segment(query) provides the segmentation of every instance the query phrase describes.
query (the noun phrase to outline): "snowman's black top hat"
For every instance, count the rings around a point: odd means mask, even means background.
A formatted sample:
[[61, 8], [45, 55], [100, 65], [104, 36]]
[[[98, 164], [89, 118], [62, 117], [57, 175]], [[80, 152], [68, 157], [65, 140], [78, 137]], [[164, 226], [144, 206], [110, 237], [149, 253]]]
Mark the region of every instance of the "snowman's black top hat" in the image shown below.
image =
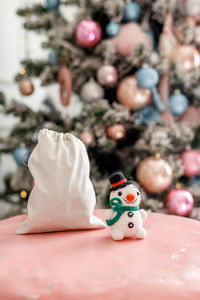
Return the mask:
[[109, 180], [111, 184], [110, 192], [126, 186], [126, 185], [133, 184], [133, 180], [132, 177], [128, 178], [128, 181], [121, 172], [115, 172], [110, 175]]

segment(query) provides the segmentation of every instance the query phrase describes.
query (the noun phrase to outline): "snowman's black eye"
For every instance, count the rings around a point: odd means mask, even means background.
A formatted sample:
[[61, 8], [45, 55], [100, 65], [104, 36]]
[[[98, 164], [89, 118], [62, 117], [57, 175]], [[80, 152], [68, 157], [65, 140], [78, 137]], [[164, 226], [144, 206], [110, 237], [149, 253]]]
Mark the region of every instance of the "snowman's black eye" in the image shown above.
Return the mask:
[[137, 191], [137, 195], [140, 195], [139, 191], [138, 193]]
[[122, 194], [121, 190], [119, 193], [118, 191], [118, 196], [121, 196]]

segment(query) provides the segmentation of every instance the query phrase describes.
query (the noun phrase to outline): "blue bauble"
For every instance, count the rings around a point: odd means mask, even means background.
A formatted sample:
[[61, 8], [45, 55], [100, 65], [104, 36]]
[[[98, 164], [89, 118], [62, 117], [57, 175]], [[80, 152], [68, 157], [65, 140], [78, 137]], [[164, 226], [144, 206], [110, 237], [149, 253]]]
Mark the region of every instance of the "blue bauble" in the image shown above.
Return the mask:
[[120, 24], [115, 22], [111, 22], [107, 24], [106, 29], [106, 34], [111, 37], [113, 37], [117, 35], [119, 33], [120, 29]]
[[140, 19], [141, 13], [141, 9], [138, 3], [134, 2], [127, 2], [129, 3], [125, 3], [123, 15], [123, 20], [126, 22], [131, 22], [138, 21]]
[[174, 94], [170, 96], [169, 101], [169, 108], [171, 112], [175, 115], [180, 115], [184, 113], [188, 107], [189, 103], [187, 98], [184, 94], [178, 93], [174, 93]]
[[58, 59], [57, 52], [53, 49], [51, 49], [48, 56], [48, 60], [50, 64], [57, 64], [58, 63]]
[[135, 122], [137, 124], [143, 124], [148, 125], [153, 122], [157, 124], [159, 124], [161, 121], [161, 119], [159, 111], [154, 108], [154, 106], [150, 105], [147, 106], [137, 111], [137, 114], [138, 116]]
[[137, 82], [139, 87], [143, 89], [151, 89], [158, 84], [159, 80], [159, 75], [156, 69], [155, 69], [151, 67], [143, 67], [137, 72], [136, 76]]
[[153, 101], [155, 106], [160, 112], [164, 111], [164, 105], [161, 99], [156, 86], [158, 84], [159, 80], [159, 75], [156, 69], [155, 69], [151, 67], [143, 67], [137, 72], [136, 76], [137, 82], [139, 87], [143, 89], [151, 89], [153, 97]]
[[23, 166], [28, 163], [28, 161], [30, 154], [30, 148], [25, 146], [20, 146], [14, 149], [16, 150], [13, 151], [13, 155], [14, 159], [18, 166]]
[[189, 180], [192, 186], [193, 185], [200, 185], [200, 174], [194, 177], [189, 178]]
[[49, 10], [56, 10], [59, 6], [60, 4], [60, 0], [46, 0], [46, 8]]

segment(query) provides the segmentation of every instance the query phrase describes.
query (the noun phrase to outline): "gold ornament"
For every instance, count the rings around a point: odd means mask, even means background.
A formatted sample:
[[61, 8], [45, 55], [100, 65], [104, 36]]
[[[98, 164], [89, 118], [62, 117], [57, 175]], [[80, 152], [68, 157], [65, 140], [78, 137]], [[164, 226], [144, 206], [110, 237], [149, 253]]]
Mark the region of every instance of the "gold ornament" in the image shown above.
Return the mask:
[[149, 102], [151, 95], [151, 91], [148, 89], [140, 89], [137, 84], [137, 80], [136, 80], [135, 76], [129, 76], [125, 78], [120, 82], [120, 83], [117, 90], [117, 98], [120, 103], [132, 110], [136, 110], [141, 108], [147, 105]]
[[20, 190], [20, 196], [22, 199], [26, 199], [28, 195], [26, 190], [22, 190], [21, 192]]
[[200, 66], [200, 56], [196, 48], [191, 45], [183, 45], [178, 47], [177, 47], [172, 56], [172, 61], [174, 62], [178, 62], [183, 70], [184, 71], [188, 72], [192, 71], [196, 69]]
[[26, 71], [23, 67], [19, 72], [20, 75], [24, 75], [26, 72]]
[[90, 146], [94, 141], [94, 135], [89, 131], [85, 131], [81, 133], [80, 136], [80, 140], [84, 143], [86, 147]]
[[34, 87], [32, 83], [29, 78], [26, 77], [22, 79], [19, 83], [19, 88], [22, 95], [28, 96], [32, 94], [34, 90]]
[[125, 138], [126, 134], [126, 130], [124, 126], [125, 125], [120, 124], [116, 124], [114, 125], [113, 125], [107, 128], [107, 133], [108, 137], [112, 139], [113, 140], [117, 141], [122, 139]]
[[163, 159], [159, 158], [159, 155], [156, 159], [156, 157], [149, 157], [143, 160], [139, 165], [137, 169], [136, 176], [139, 182], [144, 188], [147, 191], [151, 193], [160, 193], [167, 189], [170, 185], [172, 181], [173, 176], [172, 174], [172, 170], [169, 164]]

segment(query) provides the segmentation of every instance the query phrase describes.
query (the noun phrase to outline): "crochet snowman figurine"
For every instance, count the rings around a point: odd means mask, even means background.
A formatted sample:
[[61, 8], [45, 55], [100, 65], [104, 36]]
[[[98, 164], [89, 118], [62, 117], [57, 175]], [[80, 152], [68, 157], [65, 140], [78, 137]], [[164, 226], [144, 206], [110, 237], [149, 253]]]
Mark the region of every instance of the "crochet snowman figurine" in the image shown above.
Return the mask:
[[139, 239], [143, 239], [146, 237], [147, 233], [143, 226], [143, 222], [147, 217], [147, 213], [145, 210], [138, 208], [141, 201], [141, 195], [138, 189], [134, 186], [132, 177], [127, 180], [121, 172], [115, 172], [108, 178], [111, 184], [110, 193], [110, 202], [112, 209], [105, 211], [105, 217], [107, 225], [111, 227], [112, 237], [115, 240], [121, 240], [128, 237], [135, 237]]

